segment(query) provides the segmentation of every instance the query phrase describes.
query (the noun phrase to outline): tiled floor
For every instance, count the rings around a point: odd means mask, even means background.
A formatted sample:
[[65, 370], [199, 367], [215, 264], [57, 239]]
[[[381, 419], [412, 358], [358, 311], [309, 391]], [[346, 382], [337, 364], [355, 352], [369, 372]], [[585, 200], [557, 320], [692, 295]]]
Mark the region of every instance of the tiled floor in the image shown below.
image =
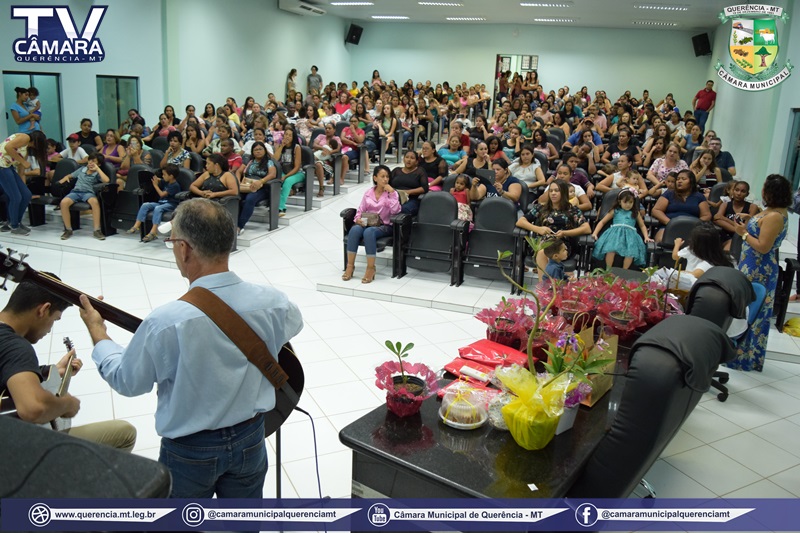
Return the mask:
[[[272, 285], [286, 292], [305, 314], [305, 328], [293, 342], [306, 371], [306, 390], [299, 404], [314, 416], [323, 496], [344, 497], [350, 494], [351, 453], [338, 441], [338, 430], [385, 401], [374, 383], [373, 367], [389, 358], [382, 341], [390, 339], [416, 343], [411, 357], [439, 368], [456, 354], [456, 348], [483, 336], [486, 328], [471, 316], [476, 309], [495, 303], [509, 288], [505, 283], [469, 278], [461, 288], [449, 287], [445, 276], [411, 271], [404, 279], [391, 280], [388, 263], [382, 260], [376, 280], [370, 286], [359, 283], [363, 262], [351, 282], [341, 282], [342, 250], [340, 210], [357, 204], [366, 185], [352, 187], [352, 192], [326, 202], [323, 208], [292, 220], [292, 224], [232, 256], [230, 267], [247, 280]], [[647, 476], [662, 497], [751, 496], [800, 497], [800, 363], [800, 340], [774, 331], [770, 335], [768, 360], [763, 373], [731, 372], [729, 401], [721, 403], [709, 392]], [[35, 268], [58, 273], [65, 282], [90, 293], [103, 294], [108, 302], [139, 316], [185, 292], [187, 285], [176, 269], [168, 266], [170, 255], [160, 243], [141, 244], [123, 236], [113, 236], [101, 243], [78, 233], [61, 249], [33, 246], [33, 237], [45, 233], [43, 240], [60, 247], [54, 223], [44, 229], [36, 228], [28, 240], [16, 239], [14, 246], [29, 254], [27, 262]], [[154, 431], [155, 392], [134, 399], [118, 396], [99, 377], [90, 358], [91, 342], [74, 307], [36, 347], [42, 360], [54, 361], [63, 354], [61, 338], [69, 334], [87, 365], [73, 383], [73, 391], [82, 398], [82, 409], [75, 422], [79, 424], [116, 417], [128, 420], [140, 430], [135, 453], [157, 458], [159, 440]], [[316, 497], [317, 489], [311, 424], [305, 416], [295, 413], [283, 429], [283, 497]], [[263, 495], [275, 496], [275, 472], [271, 468]], [[109, 332], [116, 341], [126, 342], [131, 335], [112, 325]], [[785, 246], [786, 253], [795, 253], [792, 236]], [[274, 439], [269, 438], [270, 461], [274, 461]], [[800, 314], [800, 304], [793, 304], [792, 312]]]

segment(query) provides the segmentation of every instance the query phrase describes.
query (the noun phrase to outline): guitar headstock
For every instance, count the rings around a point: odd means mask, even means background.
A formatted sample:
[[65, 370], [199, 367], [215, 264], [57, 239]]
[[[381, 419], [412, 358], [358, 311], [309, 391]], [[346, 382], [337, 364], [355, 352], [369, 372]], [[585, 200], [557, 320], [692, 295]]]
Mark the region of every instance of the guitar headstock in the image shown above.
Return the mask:
[[65, 346], [68, 352], [72, 350], [74, 346], [70, 338], [68, 337], [64, 337], [63, 339], [63, 343]]
[[23, 260], [30, 254], [20, 253], [18, 259], [13, 256], [17, 251], [7, 247], [7, 254], [0, 253], [0, 274], [3, 278], [3, 282], [0, 289], [7, 290], [6, 285], [9, 278], [16, 283], [21, 282], [28, 272], [30, 268]]

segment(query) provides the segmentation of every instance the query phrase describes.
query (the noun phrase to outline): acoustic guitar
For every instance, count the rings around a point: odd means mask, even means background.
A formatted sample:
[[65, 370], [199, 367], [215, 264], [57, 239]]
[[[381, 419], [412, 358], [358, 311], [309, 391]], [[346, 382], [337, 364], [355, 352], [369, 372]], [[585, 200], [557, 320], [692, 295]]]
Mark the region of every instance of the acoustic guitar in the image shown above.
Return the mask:
[[[63, 378], [59, 376], [57, 365], [48, 365], [43, 368], [43, 380], [41, 384], [42, 388], [58, 397], [60, 397], [67, 393], [71, 378], [73, 373], [72, 364], [75, 358], [75, 353], [73, 352], [68, 359], [66, 369]], [[11, 416], [18, 417], [16, 407], [12, 399], [6, 390], [0, 394], [0, 416]], [[60, 417], [40, 426], [51, 428], [57, 431], [67, 431], [71, 426], [71, 418]], [[65, 346], [69, 352], [73, 350], [73, 345], [71, 341], [68, 337], [64, 337], [63, 341]]]
[[[279, 365], [288, 376], [287, 382], [280, 388], [276, 389], [276, 404], [274, 409], [266, 413], [264, 418], [265, 436], [271, 435], [284, 423], [297, 405], [304, 388], [304, 374], [302, 366], [288, 341], [281, 349], [277, 357]], [[0, 275], [4, 280], [0, 288], [6, 291], [6, 284], [8, 280], [18, 283], [25, 281], [31, 282], [81, 308], [80, 297], [84, 293], [44, 273], [39, 272], [24, 262], [25, 254], [20, 254], [19, 258], [12, 257], [16, 252], [8, 248], [8, 254], [0, 252]], [[92, 305], [103, 319], [116, 325], [134, 334], [143, 320], [92, 296], [87, 295]]]

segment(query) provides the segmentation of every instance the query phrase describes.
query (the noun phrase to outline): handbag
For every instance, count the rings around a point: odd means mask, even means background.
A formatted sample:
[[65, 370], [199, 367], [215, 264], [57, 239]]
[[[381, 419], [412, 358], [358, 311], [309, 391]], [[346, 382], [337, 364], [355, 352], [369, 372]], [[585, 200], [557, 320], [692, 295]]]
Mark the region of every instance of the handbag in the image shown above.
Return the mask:
[[375, 227], [383, 225], [383, 223], [378, 213], [370, 212], [364, 212], [361, 214], [361, 218], [365, 223], [366, 227]]

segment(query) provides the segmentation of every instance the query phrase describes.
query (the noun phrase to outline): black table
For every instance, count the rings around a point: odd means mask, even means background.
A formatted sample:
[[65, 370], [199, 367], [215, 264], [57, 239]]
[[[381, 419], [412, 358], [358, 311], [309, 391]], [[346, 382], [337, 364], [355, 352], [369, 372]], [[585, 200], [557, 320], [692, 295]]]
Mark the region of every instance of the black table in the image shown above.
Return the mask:
[[609, 408], [621, 394], [620, 379], [615, 379], [615, 387], [590, 409], [581, 405], [573, 429], [556, 436], [543, 450], [528, 451], [518, 446], [508, 432], [494, 429], [488, 424], [476, 430], [464, 431], [445, 426], [439, 419], [438, 410], [441, 404], [435, 397], [424, 401], [420, 414], [407, 418], [399, 418], [382, 405], [340, 431], [340, 441], [353, 450], [352, 496], [368, 498], [460, 498], [465, 497], [518, 498], [554, 498], [563, 497], [600, 441], [610, 423], [614, 410]]
[[98, 444], [76, 438], [9, 417], [0, 417], [0, 457], [4, 458], [0, 463], [0, 497], [33, 498], [161, 498], [168, 497], [171, 486], [170, 474], [165, 466], [155, 461]]

